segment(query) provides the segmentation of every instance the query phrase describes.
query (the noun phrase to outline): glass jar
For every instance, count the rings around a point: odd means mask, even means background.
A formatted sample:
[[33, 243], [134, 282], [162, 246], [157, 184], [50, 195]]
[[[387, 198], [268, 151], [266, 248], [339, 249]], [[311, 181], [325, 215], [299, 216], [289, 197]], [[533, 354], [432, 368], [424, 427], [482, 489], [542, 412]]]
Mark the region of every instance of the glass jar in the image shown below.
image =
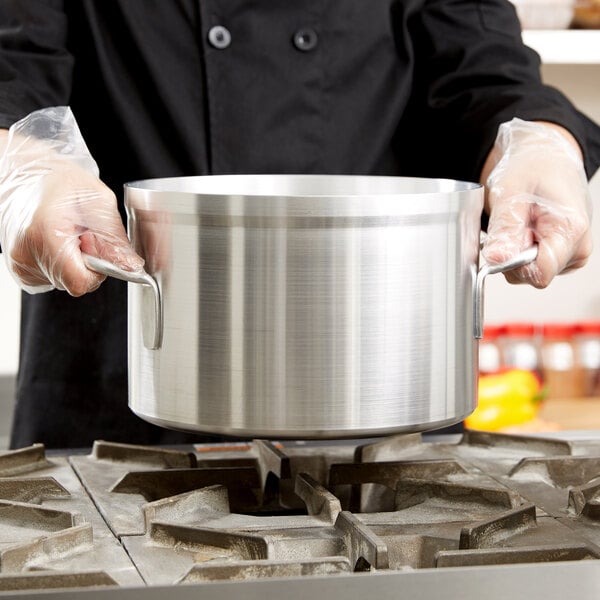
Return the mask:
[[583, 395], [587, 397], [596, 397], [600, 396], [600, 321], [590, 321], [586, 322], [580, 322], [575, 325], [575, 344], [576, 360], [582, 371], [583, 383]]
[[574, 335], [576, 330], [574, 324], [560, 323], [552, 323], [543, 325], [542, 334], [541, 355], [544, 381], [547, 389], [547, 397], [554, 398], [565, 398], [580, 397], [584, 395], [584, 386], [583, 371], [577, 360]]
[[479, 374], [485, 374], [494, 373], [500, 371], [503, 366], [501, 351], [499, 341], [504, 329], [503, 325], [484, 325], [483, 336], [479, 343]]
[[500, 339], [503, 366], [507, 368], [513, 368], [531, 371], [537, 374], [541, 378], [542, 374], [539, 342], [538, 327], [532, 323], [520, 323], [516, 322], [505, 324]]

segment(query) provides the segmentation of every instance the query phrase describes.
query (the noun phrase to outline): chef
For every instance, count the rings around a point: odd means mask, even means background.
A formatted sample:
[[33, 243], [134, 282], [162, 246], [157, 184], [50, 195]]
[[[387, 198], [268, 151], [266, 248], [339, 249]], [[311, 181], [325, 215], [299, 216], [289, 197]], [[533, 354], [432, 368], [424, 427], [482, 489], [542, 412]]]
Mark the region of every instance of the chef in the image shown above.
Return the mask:
[[0, 170], [0, 241], [9, 269], [23, 289], [20, 364], [11, 444], [14, 448], [41, 441], [49, 447], [88, 447], [94, 439], [153, 444], [199, 439], [152, 426], [135, 417], [127, 407], [126, 284], [85, 269], [82, 250], [134, 271], [143, 264], [130, 248], [123, 225], [122, 185], [127, 181], [158, 177], [232, 173], [329, 173], [442, 177], [485, 182], [489, 237], [483, 254], [492, 262], [507, 259], [535, 241], [540, 245], [537, 261], [508, 274], [509, 280], [544, 287], [559, 273], [584, 265], [591, 251], [590, 225], [591, 209], [587, 182], [600, 163], [600, 128], [579, 112], [559, 91], [541, 84], [538, 56], [522, 44], [516, 12], [507, 0], [298, 0], [290, 3], [261, 0], [4, 0], [0, 5]]

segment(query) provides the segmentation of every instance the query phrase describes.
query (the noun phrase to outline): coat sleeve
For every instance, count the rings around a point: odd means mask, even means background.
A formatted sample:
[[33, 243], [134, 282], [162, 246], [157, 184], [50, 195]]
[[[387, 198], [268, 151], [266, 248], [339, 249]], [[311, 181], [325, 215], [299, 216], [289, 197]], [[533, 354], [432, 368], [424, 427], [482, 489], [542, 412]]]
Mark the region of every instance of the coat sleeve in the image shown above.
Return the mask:
[[70, 97], [73, 60], [67, 49], [67, 20], [63, 10], [63, 2], [55, 0], [1, 0], [0, 5], [0, 127], [5, 128], [34, 110], [50, 106], [67, 105]]
[[436, 165], [442, 164], [447, 175], [476, 181], [500, 124], [515, 117], [527, 120], [544, 120], [557, 123], [569, 130], [579, 142], [584, 154], [587, 174], [591, 177], [600, 164], [600, 127], [581, 113], [560, 91], [542, 83], [539, 56], [522, 42], [520, 25], [513, 5], [507, 0], [426, 0], [421, 9], [405, 22], [405, 31], [411, 38], [415, 56], [414, 89], [411, 110], [415, 117], [411, 122], [425, 124], [430, 136], [421, 131], [421, 165], [433, 160]]

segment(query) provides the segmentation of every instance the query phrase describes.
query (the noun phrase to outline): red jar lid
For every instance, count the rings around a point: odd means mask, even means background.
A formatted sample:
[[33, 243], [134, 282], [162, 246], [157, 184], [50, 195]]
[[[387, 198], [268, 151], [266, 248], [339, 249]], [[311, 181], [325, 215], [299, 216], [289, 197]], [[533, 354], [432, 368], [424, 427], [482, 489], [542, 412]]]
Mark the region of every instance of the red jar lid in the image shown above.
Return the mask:
[[542, 334], [544, 338], [549, 339], [567, 339], [573, 336], [576, 330], [576, 326], [572, 323], [549, 323], [543, 325], [542, 330]]
[[483, 336], [482, 340], [490, 341], [495, 340], [504, 333], [504, 325], [496, 324], [484, 325]]
[[504, 325], [504, 330], [503, 335], [510, 337], [530, 337], [534, 336], [536, 331], [536, 326], [532, 323], [522, 322], [516, 322], [512, 323], [508, 323]]
[[575, 323], [575, 333], [579, 335], [589, 335], [600, 336], [600, 321], [584, 321]]

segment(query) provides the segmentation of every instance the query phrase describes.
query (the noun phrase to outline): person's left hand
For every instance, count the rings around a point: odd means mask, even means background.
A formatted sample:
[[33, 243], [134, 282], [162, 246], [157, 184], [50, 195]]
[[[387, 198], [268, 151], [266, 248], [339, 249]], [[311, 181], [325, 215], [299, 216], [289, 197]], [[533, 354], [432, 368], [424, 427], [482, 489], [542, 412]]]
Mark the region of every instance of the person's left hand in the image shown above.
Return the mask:
[[536, 261], [504, 274], [510, 283], [528, 283], [538, 288], [545, 288], [556, 275], [584, 266], [592, 250], [591, 225], [591, 200], [579, 145], [568, 131], [557, 125], [543, 122], [530, 122], [514, 119], [500, 126], [495, 144], [482, 171], [482, 182], [486, 183], [486, 210], [489, 216], [488, 234], [483, 249], [484, 257], [489, 264], [504, 262], [535, 243], [539, 244]]

